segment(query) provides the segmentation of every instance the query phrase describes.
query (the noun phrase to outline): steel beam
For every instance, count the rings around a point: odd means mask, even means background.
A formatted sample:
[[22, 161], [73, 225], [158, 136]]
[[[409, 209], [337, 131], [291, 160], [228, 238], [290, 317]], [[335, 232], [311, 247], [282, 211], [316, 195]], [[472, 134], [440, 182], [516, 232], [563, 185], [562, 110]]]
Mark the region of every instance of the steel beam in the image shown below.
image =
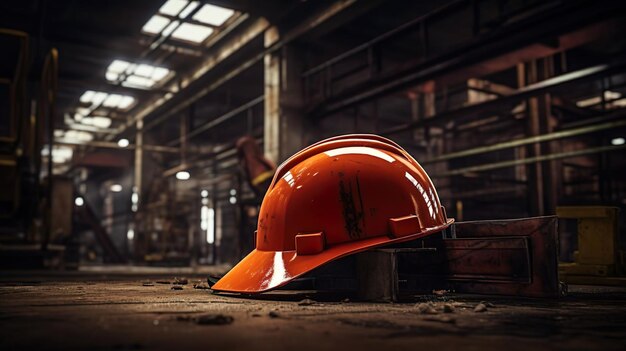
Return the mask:
[[[121, 150], [135, 150], [137, 147], [137, 145], [132, 144], [122, 149], [116, 142], [99, 141], [79, 142], [75, 142], [63, 140], [55, 139], [55, 145], [79, 146], [101, 148], [107, 148]], [[150, 152], [169, 153], [175, 154], [180, 152], [179, 148], [156, 145], [143, 145], [143, 149]]]
[[[187, 140], [188, 140], [213, 128], [220, 124], [225, 122], [236, 116], [240, 113], [249, 109], [256, 105], [261, 103], [264, 99], [263, 95], [258, 97], [216, 118], [211, 120], [204, 124], [196, 127], [192, 131], [187, 134]], [[175, 146], [181, 143], [180, 139], [176, 139], [171, 141], [166, 144], [169, 146]], [[154, 126], [154, 124], [150, 124], [147, 129]]]
[[[266, 55], [282, 48], [283, 46], [310, 31], [317, 28], [322, 24], [338, 15], [355, 4], [357, 0], [341, 0], [332, 4], [322, 11], [316, 13], [288, 32], [277, 42], [260, 53], [255, 55], [223, 75], [212, 83], [201, 89], [160, 115], [155, 121], [161, 123], [191, 104], [209, 93], [254, 65], [261, 62]], [[270, 26], [269, 22], [263, 19], [257, 19], [246, 32], [225, 44], [223, 49], [208, 57], [198, 69], [180, 81], [180, 89], [175, 93], [166, 95], [150, 104], [144, 109], [138, 112], [129, 122], [118, 129], [118, 135], [133, 126], [137, 120], [141, 120], [154, 113], [174, 97], [181, 94], [186, 88], [190, 88], [192, 84], [211, 70], [218, 64], [226, 60], [234, 53], [260, 35]]]
[[[583, 44], [590, 41], [602, 33], [601, 28], [608, 21], [620, 21], [610, 16], [617, 16], [623, 8], [623, 4], [613, 3], [609, 6], [599, 6], [588, 1], [572, 1], [567, 3], [552, 2], [539, 7], [551, 6], [544, 11], [517, 21], [483, 40], [475, 40], [457, 51], [420, 61], [411, 68], [379, 77], [375, 80], [369, 80], [340, 96], [327, 99], [322, 103], [311, 108], [311, 116], [322, 117], [360, 103], [434, 79], [449, 84], [462, 79], [479, 76], [505, 69], [516, 63], [542, 57]], [[557, 48], [540, 43], [546, 36], [558, 38], [559, 45]], [[350, 50], [345, 56], [355, 55]], [[363, 51], [358, 46], [354, 51]], [[557, 15], [559, 20], [553, 20]]]
[[625, 68], [626, 66], [626, 61], [620, 59], [614, 64], [603, 64], [590, 67], [545, 80], [519, 89], [509, 95], [500, 98], [437, 114], [432, 118], [422, 120], [391, 128], [381, 133], [384, 135], [393, 135], [417, 128], [431, 126], [442, 126], [453, 121], [458, 122], [462, 122], [477, 114], [493, 113], [504, 106], [509, 106], [530, 97], [553, 90], [553, 89], [584, 81], [613, 73]]

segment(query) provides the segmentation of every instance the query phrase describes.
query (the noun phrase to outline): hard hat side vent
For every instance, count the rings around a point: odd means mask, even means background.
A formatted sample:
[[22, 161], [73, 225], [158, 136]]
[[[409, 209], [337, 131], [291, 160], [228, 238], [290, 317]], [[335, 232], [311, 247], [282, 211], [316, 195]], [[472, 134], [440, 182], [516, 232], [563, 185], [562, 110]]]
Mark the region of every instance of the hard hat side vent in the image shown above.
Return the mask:
[[325, 244], [324, 235], [323, 231], [318, 233], [306, 234], [300, 234], [296, 235], [295, 240], [295, 244], [297, 255], [314, 255], [319, 253], [323, 251]]
[[416, 215], [410, 215], [408, 216], [393, 218], [389, 218], [389, 227], [391, 236], [395, 238], [402, 237], [413, 234], [421, 232], [421, 227], [419, 219]]

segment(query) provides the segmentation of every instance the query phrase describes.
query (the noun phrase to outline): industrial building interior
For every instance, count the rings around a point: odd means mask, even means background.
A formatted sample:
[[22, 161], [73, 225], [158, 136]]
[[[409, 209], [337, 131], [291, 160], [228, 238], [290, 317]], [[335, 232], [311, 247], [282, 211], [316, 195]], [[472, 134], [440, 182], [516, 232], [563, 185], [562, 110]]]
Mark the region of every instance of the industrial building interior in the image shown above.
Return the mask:
[[[119, 1], [22, 0], [0, 2], [0, 346], [1, 350], [94, 349], [384, 349], [399, 348], [478, 349], [625, 350], [626, 329], [626, 2], [603, 0], [387, 0], [147, 0]], [[316, 174], [329, 169], [339, 174], [339, 193]], [[380, 225], [382, 232], [369, 233], [375, 219], [392, 212]], [[436, 226], [425, 226], [420, 210], [437, 217]], [[376, 207], [363, 206], [363, 194], [376, 194]], [[399, 211], [410, 192], [414, 206]], [[313, 262], [294, 274], [298, 262]], [[296, 230], [277, 233], [277, 225]], [[414, 184], [404, 195], [397, 189]]]

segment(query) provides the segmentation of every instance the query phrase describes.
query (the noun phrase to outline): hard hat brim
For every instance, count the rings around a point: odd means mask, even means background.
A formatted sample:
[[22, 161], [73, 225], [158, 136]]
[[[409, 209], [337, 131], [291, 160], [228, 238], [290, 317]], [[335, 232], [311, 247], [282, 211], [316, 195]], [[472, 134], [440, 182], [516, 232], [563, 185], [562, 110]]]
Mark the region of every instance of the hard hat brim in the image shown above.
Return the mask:
[[449, 219], [445, 224], [424, 230], [418, 233], [398, 238], [392, 238], [385, 236], [379, 236], [341, 244], [330, 247], [316, 255], [297, 255], [296, 251], [263, 251], [255, 249], [243, 259], [211, 288], [216, 291], [220, 291], [251, 294], [265, 292], [282, 286], [294, 279], [322, 265], [345, 256], [394, 243], [405, 242], [436, 233], [446, 228], [453, 223], [454, 219]]

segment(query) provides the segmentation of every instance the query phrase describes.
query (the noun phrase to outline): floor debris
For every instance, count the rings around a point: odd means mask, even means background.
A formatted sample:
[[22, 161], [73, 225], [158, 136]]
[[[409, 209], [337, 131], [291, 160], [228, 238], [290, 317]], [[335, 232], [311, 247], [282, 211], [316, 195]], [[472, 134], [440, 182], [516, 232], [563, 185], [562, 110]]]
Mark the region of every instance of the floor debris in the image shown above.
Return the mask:
[[183, 290], [183, 287], [178, 285], [174, 285], [176, 286], [172, 286], [171, 289], [172, 290]]
[[[568, 298], [559, 300], [531, 299], [458, 295], [450, 291], [442, 300], [429, 293], [421, 298], [392, 304], [363, 302], [343, 303], [344, 295], [305, 294], [267, 295], [262, 299], [234, 296], [208, 294], [208, 290], [191, 289], [199, 277], [187, 275], [189, 285], [157, 285], [155, 277], [141, 276], [131, 279], [112, 280], [92, 279], [93, 283], [85, 281], [48, 281], [36, 286], [16, 286], [10, 277], [0, 278], [0, 350], [40, 350], [42, 342], [61, 350], [108, 350], [117, 345], [142, 344], [145, 350], [188, 350], [204, 347], [209, 343], [212, 349], [253, 349], [261, 344], [278, 351], [300, 347], [301, 351], [338, 349], [366, 351], [383, 349], [412, 350], [417, 346], [439, 350], [456, 350], [460, 348], [485, 351], [505, 349], [509, 351], [557, 350], [623, 351], [623, 341], [626, 336], [626, 288], [575, 287]], [[298, 302], [304, 299], [317, 301], [313, 307], [298, 306]], [[475, 313], [473, 309], [482, 302], [487, 309], [485, 313]], [[199, 317], [205, 314], [230, 316], [235, 320], [229, 323], [229, 318]], [[436, 314], [418, 313], [420, 302], [424, 311], [437, 310]], [[154, 282], [155, 288], [141, 287], [142, 282]], [[454, 308], [454, 313], [444, 313], [446, 303]], [[163, 294], [173, 286], [184, 289]], [[182, 274], [172, 273], [164, 277], [171, 279]], [[496, 304], [492, 309], [487, 303]]]
[[474, 312], [483, 312], [487, 311], [487, 306], [481, 302], [474, 307]]
[[184, 278], [180, 278], [176, 277], [175, 276], [173, 284], [180, 285], [187, 285], [188, 283], [188, 279]]
[[420, 303], [416, 306], [418, 311], [421, 314], [435, 314], [439, 313], [437, 311], [432, 304], [428, 303]]
[[308, 306], [316, 304], [317, 302], [313, 300], [309, 299], [304, 299], [299, 302], [298, 303], [299, 306]]
[[210, 288], [207, 283], [196, 283], [198, 284], [194, 284], [193, 287], [195, 289], [210, 289]]

